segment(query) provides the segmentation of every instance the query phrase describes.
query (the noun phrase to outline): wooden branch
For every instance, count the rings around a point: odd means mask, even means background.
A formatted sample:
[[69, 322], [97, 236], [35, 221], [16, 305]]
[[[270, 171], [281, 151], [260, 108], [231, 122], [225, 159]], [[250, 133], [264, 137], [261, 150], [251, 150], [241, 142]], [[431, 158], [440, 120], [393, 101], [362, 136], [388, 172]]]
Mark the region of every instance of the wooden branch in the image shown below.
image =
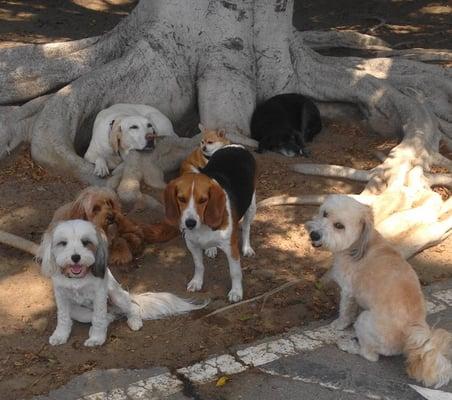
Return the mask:
[[36, 257], [39, 247], [39, 245], [26, 239], [20, 237], [16, 235], [0, 230], [0, 243], [13, 247], [26, 252]]
[[295, 171], [303, 174], [344, 179], [349, 179], [363, 182], [367, 182], [372, 178], [373, 171], [361, 170], [343, 166], [322, 164], [296, 164], [291, 167]]
[[208, 318], [212, 316], [231, 309], [245, 304], [259, 300], [264, 298], [264, 303], [268, 297], [282, 290], [286, 289], [295, 285], [303, 281], [303, 279], [297, 279], [297, 280], [286, 283], [276, 288], [266, 292], [262, 294], [249, 299], [232, 304], [229, 305], [216, 310], [206, 315], [201, 318], [202, 319]]

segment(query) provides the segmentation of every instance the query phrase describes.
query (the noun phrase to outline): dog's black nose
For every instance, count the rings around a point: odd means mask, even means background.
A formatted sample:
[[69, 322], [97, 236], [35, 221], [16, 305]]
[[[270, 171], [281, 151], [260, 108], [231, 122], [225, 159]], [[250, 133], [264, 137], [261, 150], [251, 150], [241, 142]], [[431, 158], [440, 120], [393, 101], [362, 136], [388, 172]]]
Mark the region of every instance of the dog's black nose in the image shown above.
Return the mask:
[[71, 256], [71, 260], [75, 263], [78, 263], [80, 261], [81, 257], [79, 254], [74, 254]]
[[317, 241], [321, 239], [321, 235], [316, 231], [312, 231], [310, 234], [310, 237], [312, 241]]
[[186, 227], [191, 230], [192, 229], [196, 226], [197, 223], [195, 219], [188, 218], [185, 222]]
[[145, 137], [146, 141], [146, 145], [145, 148], [148, 149], [152, 149], [154, 146], [155, 135], [153, 134], [148, 133]]

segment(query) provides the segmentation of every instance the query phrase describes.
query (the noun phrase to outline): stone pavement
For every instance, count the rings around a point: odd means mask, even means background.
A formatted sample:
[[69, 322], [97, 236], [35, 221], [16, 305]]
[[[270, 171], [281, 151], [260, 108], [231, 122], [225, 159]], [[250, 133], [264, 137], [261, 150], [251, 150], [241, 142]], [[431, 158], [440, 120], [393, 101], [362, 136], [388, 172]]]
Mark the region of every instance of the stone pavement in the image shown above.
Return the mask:
[[[210, 358], [202, 362], [173, 371], [162, 368], [143, 370], [125, 370], [91, 371], [74, 379], [67, 385], [44, 396], [38, 396], [33, 400], [136, 400], [153, 399], [234, 400], [238, 399], [253, 400], [302, 400], [357, 399], [420, 400], [425, 398], [439, 400], [452, 400], [452, 382], [437, 391], [426, 391], [423, 396], [416, 391], [413, 382], [406, 375], [402, 357], [381, 357], [377, 363], [372, 363], [360, 357], [342, 352], [334, 344], [337, 334], [329, 328], [327, 320], [302, 329], [295, 329], [286, 334], [249, 345], [232, 348], [228, 353]], [[452, 331], [452, 280], [425, 289], [429, 313], [429, 323]], [[228, 377], [223, 387], [215, 385], [220, 377]]]

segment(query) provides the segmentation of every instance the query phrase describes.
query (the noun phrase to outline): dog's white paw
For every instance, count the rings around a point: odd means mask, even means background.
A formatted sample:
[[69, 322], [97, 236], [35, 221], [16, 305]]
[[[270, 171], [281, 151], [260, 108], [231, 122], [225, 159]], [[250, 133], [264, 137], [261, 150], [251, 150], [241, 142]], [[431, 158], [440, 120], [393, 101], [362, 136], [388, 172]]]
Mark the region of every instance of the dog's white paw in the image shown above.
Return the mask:
[[54, 345], [52, 346], [64, 344], [66, 343], [68, 339], [68, 335], [63, 335], [57, 332], [55, 332], [50, 336], [49, 340], [49, 344]]
[[337, 331], [338, 330], [343, 330], [347, 328], [350, 324], [349, 322], [344, 320], [340, 318], [335, 319], [330, 325], [330, 328]]
[[97, 176], [102, 177], [109, 175], [109, 169], [107, 164], [105, 160], [103, 159], [97, 159], [95, 162], [94, 174]]
[[216, 247], [213, 247], [206, 249], [204, 252], [207, 257], [211, 258], [215, 258], [217, 255], [217, 249]]
[[243, 289], [241, 288], [235, 289], [231, 289], [231, 290], [228, 294], [228, 298], [230, 302], [237, 302], [243, 299]]
[[84, 346], [89, 347], [99, 346], [105, 343], [106, 337], [104, 336], [92, 336], [94, 337], [90, 337], [84, 342]]
[[359, 354], [360, 352], [360, 346], [357, 339], [353, 337], [346, 335], [348, 336], [339, 337], [336, 342], [339, 349], [343, 351], [347, 352], [351, 354]]
[[251, 246], [243, 246], [242, 251], [243, 255], [247, 257], [251, 257], [255, 256], [255, 252]]
[[127, 318], [127, 323], [130, 329], [134, 331], [137, 331], [141, 329], [143, 325], [142, 319], [138, 316], [131, 316]]
[[202, 280], [193, 278], [188, 284], [187, 287], [187, 291], [193, 292], [201, 290], [203, 283], [203, 281]]

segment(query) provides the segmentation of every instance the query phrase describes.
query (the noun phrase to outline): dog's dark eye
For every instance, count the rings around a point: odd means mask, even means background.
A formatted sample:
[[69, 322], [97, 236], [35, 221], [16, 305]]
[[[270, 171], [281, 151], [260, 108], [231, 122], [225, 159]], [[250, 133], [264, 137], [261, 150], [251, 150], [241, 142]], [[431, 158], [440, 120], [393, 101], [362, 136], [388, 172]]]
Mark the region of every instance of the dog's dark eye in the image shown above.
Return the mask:
[[138, 129], [138, 126], [137, 125], [134, 125], [130, 126], [130, 129]]
[[152, 124], [148, 123], [147, 126], [149, 128], [153, 127], [152, 126]]
[[325, 210], [323, 213], [323, 217], [326, 218], [328, 217], [328, 214]]
[[96, 213], [100, 211], [101, 207], [99, 205], [95, 205], [93, 208], [93, 212]]
[[85, 247], [92, 244], [93, 243], [89, 240], [82, 240], [82, 243], [84, 247]]
[[203, 203], [207, 202], [207, 198], [201, 198], [198, 200], [198, 204], [205, 204]]
[[207, 141], [207, 144], [213, 144], [213, 141]]
[[61, 246], [63, 247], [67, 245], [67, 241], [61, 241], [57, 243], [57, 246]]
[[338, 222], [334, 224], [334, 227], [337, 229], [343, 229], [345, 228], [344, 225]]
[[186, 199], [184, 197], [180, 196], [178, 197], [178, 201], [182, 203], [186, 203]]

